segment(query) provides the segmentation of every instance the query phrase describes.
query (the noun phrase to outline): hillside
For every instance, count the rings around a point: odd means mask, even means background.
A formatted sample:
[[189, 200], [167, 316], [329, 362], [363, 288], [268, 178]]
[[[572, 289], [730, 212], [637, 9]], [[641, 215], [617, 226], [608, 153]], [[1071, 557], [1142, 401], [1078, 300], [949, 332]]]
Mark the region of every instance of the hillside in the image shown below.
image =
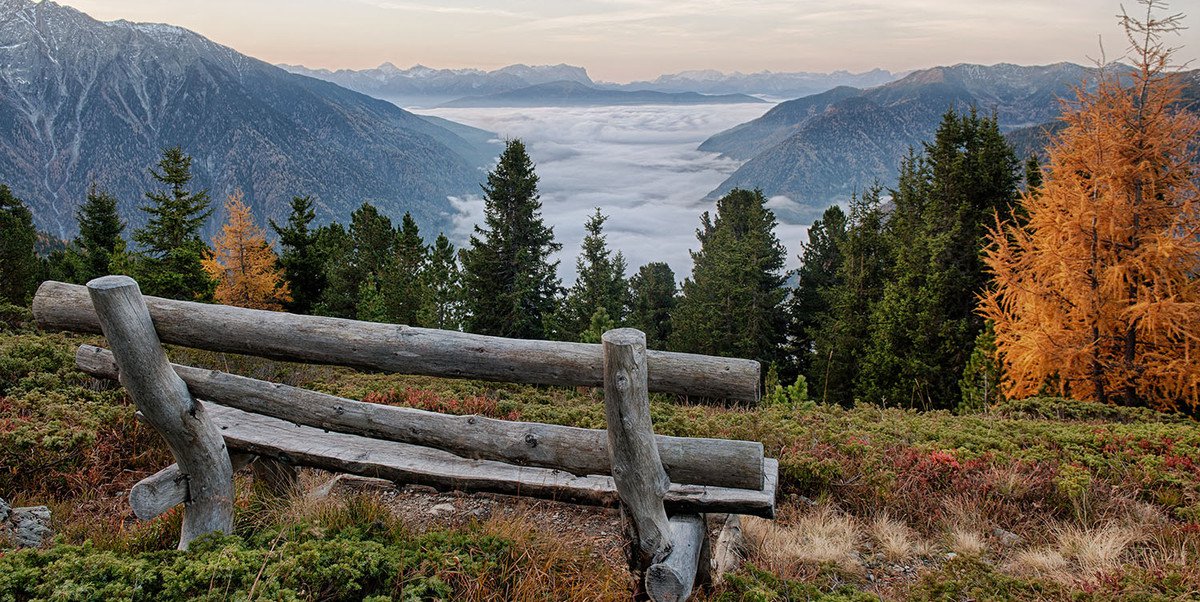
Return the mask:
[[209, 188], [217, 198], [241, 188], [259, 218], [281, 218], [292, 195], [306, 194], [318, 199], [318, 220], [344, 219], [354, 207], [368, 200], [393, 217], [410, 210], [425, 226], [443, 227], [450, 208], [446, 196], [476, 190], [482, 167], [497, 150], [479, 143], [486, 133], [456, 125], [457, 132], [383, 102], [320, 80], [294, 75], [210, 41], [190, 31], [170, 25], [96, 21], [80, 11], [48, 1], [0, 0], [0, 141], [0, 175], [31, 206], [37, 225], [60, 238], [75, 234], [74, 211], [92, 182], [107, 188], [120, 199], [120, 213], [135, 227], [145, 218], [136, 208], [151, 185], [147, 171], [165, 146], [182, 145], [194, 158], [195, 186]]
[[[666, 435], [738, 438], [760, 441], [781, 463], [780, 517], [774, 522], [744, 519], [746, 565], [697, 600], [941, 601], [945, 600], [1103, 602], [1191, 599], [1200, 586], [1200, 431], [1190, 419], [1143, 410], [1044, 398], [1006, 402], [982, 414], [926, 413], [864, 405], [848, 409], [775, 394], [753, 409], [686, 405], [656, 394], [651, 402], [656, 431]], [[368, 596], [496, 600], [623, 600], [629, 597], [628, 575], [611, 543], [621, 521], [616, 512], [501, 496], [469, 495], [361, 481], [331, 482], [332, 474], [306, 470], [301, 483], [308, 495], [281, 502], [255, 486], [249, 470], [238, 476], [238, 517], [234, 535], [176, 552], [180, 513], [145, 522], [133, 519], [125, 496], [131, 484], [171, 462], [160, 439], [134, 419], [134, 409], [120, 387], [88, 378], [74, 368], [74, 348], [99, 339], [28, 331], [10, 309], [0, 331], [0, 493], [15, 506], [48, 503], [53, 513], [57, 542], [46, 549], [13, 552], [0, 543], [0, 599], [116, 599], [132, 588], [162, 600], [208, 596], [215, 584], [229, 597], [256, 591], [271, 599], [362, 599]], [[299, 385], [353, 398], [435, 411], [598, 428], [606, 423], [598, 391], [360, 373], [349, 369], [286, 364], [232, 355], [172, 349], [173, 360]]]
[[989, 66], [962, 64], [913, 72], [900, 80], [870, 89], [841, 88], [780, 104], [760, 118], [712, 136], [698, 148], [747, 162], [708, 196], [715, 197], [735, 187], [761, 187], [767, 195], [786, 195], [804, 206], [803, 221], [816, 215], [832, 201], [844, 198], [877, 179], [886, 185], [893, 183], [901, 156], [911, 147], [931, 138], [942, 115], [951, 107], [963, 110], [973, 106], [982, 111], [997, 113], [1003, 131], [1046, 123], [1059, 115], [1058, 98], [1069, 96], [1073, 87], [1089, 76], [1087, 67], [1061, 62], [1053, 65], [1027, 67], [1007, 64]]
[[714, 70], [694, 70], [662, 75], [652, 80], [635, 81], [625, 84], [600, 84], [605, 87], [627, 90], [651, 90], [663, 92], [697, 92], [705, 94], [748, 94], [784, 98], [794, 98], [816, 94], [842, 86], [865, 88], [884, 84], [897, 79], [897, 75], [879, 68], [860, 73], [852, 73], [842, 70], [827, 73], [805, 72], [780, 72], [764, 71], [752, 73], [725, 73]]
[[442, 104], [441, 108], [496, 107], [597, 106], [643, 105], [690, 105], [713, 104], [763, 103], [761, 99], [742, 94], [705, 95], [693, 92], [677, 92], [671, 93], [643, 90], [632, 91], [601, 89], [573, 81], [556, 81], [488, 95], [466, 97]]

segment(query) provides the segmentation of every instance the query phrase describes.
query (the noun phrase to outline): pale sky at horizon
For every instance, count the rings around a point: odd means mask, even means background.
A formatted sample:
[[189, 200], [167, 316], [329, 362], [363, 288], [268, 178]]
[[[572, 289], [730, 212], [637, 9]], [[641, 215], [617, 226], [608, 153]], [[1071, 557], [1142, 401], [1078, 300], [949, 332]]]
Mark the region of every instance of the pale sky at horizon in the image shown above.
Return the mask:
[[[570, 64], [585, 67], [594, 79], [623, 82], [691, 69], [716, 69], [727, 72], [868, 70], [877, 67], [899, 71], [963, 62], [1037, 64], [1065, 61], [1084, 63], [1099, 56], [1101, 37], [1109, 60], [1119, 59], [1127, 45], [1115, 19], [1122, 2], [1105, 0], [692, 0], [517, 0], [506, 2], [407, 0], [58, 0], [98, 19], [169, 23], [185, 27], [239, 51], [272, 63], [302, 64], [309, 67], [363, 69], [390, 62], [404, 68], [418, 63], [437, 68], [475, 67], [489, 70], [511, 64]], [[1170, 12], [1187, 12], [1189, 29], [1167, 40], [1171, 46], [1185, 46], [1176, 56], [1180, 63], [1200, 57], [1200, 1], [1173, 1]], [[1131, 0], [1124, 1], [1130, 12], [1142, 8]]]

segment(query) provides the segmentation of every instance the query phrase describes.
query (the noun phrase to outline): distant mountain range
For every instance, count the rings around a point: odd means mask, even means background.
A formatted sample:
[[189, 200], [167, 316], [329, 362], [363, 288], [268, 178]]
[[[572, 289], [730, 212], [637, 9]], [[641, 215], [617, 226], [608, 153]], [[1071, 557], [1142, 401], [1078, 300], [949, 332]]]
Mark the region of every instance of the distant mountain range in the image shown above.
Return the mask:
[[695, 92], [707, 94], [748, 94], [781, 99], [790, 99], [815, 94], [841, 86], [865, 88], [881, 85], [898, 79], [896, 75], [883, 69], [875, 69], [864, 73], [852, 73], [845, 71], [837, 71], [830, 73], [796, 72], [777, 72], [765, 71], [747, 74], [736, 72], [728, 74], [713, 70], [696, 70], [664, 75], [649, 81], [636, 81], [626, 84], [601, 83], [602, 87], [630, 90], [650, 90], [664, 92]]
[[[1076, 64], [1060, 63], [1042, 66], [961, 64], [916, 71], [897, 81], [869, 89], [842, 87], [779, 104], [761, 117], [712, 136], [698, 148], [746, 162], [708, 196], [713, 199], [736, 187], [761, 188], [767, 196], [788, 196], [795, 204], [777, 203], [777, 213], [787, 221], [804, 223], [816, 217], [831, 203], [843, 200], [877, 180], [886, 186], [894, 184], [900, 161], [909, 148], [932, 139], [942, 115], [952, 106], [963, 111], [973, 106], [985, 113], [996, 113], [1001, 127], [1022, 156], [1041, 150], [1060, 113], [1059, 98], [1073, 98], [1073, 88], [1094, 76], [1094, 70]], [[1195, 81], [1198, 71], [1185, 75]]]
[[616, 90], [596, 88], [576, 81], [555, 81], [488, 95], [470, 96], [445, 103], [439, 106], [449, 108], [480, 107], [546, 107], [644, 105], [680, 105], [762, 103], [767, 101], [744, 94], [732, 94], [710, 95], [693, 92], [663, 92], [643, 90]]
[[[405, 106], [535, 106], [529, 103], [536, 92], [547, 92], [547, 97], [536, 106], [547, 106], [562, 97], [567, 106], [578, 103], [581, 93], [563, 94], [567, 82], [598, 90], [634, 92], [691, 93], [710, 95], [752, 95], [777, 98], [792, 98], [817, 93], [842, 85], [869, 87], [892, 81], [897, 77], [887, 71], [879, 69], [857, 74], [841, 71], [830, 73], [786, 72], [777, 73], [766, 71], [750, 74], [735, 73], [727, 74], [711, 70], [689, 71], [661, 76], [651, 81], [640, 81], [624, 84], [593, 81], [584, 68], [562, 64], [540, 66], [514, 65], [491, 71], [472, 69], [435, 69], [419, 65], [402, 70], [389, 62], [376, 68], [361, 70], [341, 70], [311, 69], [296, 65], [279, 65], [288, 71], [332, 82], [357, 91]], [[618, 95], [604, 96], [596, 93], [594, 104], [627, 104], [643, 104]], [[504, 104], [515, 101], [505, 94], [528, 88], [519, 94], [521, 104]], [[467, 105], [449, 103], [469, 97], [476, 98]], [[662, 102], [665, 97], [657, 97], [655, 102]], [[489, 101], [502, 104], [485, 105]]]
[[[77, 231], [73, 213], [92, 182], [107, 188], [120, 199], [119, 211], [136, 226], [145, 219], [136, 208], [153, 185], [147, 173], [165, 146], [181, 145], [193, 158], [194, 188], [210, 188], [218, 206], [226, 194], [240, 188], [259, 217], [283, 218], [292, 195], [313, 195], [321, 220], [344, 219], [361, 202], [370, 201], [394, 217], [410, 209], [424, 226], [444, 227], [452, 210], [446, 196], [477, 192], [483, 166], [499, 152], [487, 132], [440, 120], [416, 116], [389, 103], [316, 79], [294, 75], [176, 26], [118, 21], [106, 23], [51, 1], [0, 0], [0, 178], [31, 206], [38, 226], [59, 237], [69, 237]], [[208, 233], [219, 226], [213, 219]]]

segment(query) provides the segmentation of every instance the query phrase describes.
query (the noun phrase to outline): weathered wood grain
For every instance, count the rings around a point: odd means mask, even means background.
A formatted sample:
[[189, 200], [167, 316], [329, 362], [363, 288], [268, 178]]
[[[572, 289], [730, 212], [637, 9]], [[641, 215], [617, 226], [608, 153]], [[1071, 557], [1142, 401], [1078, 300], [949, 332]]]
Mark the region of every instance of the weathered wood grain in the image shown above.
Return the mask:
[[222, 437], [200, 403], [193, 399], [185, 383], [173, 371], [162, 348], [149, 312], [136, 282], [127, 276], [107, 276], [90, 281], [86, 289], [94, 306], [98, 324], [110, 343], [119, 372], [119, 380], [148, 422], [164, 437], [187, 482], [187, 497], [179, 547], [184, 550], [192, 540], [210, 532], [231, 532], [234, 500], [231, 463]]
[[[145, 297], [159, 337], [163, 342], [210, 350], [256, 355], [275, 359], [341, 365], [400, 373], [521, 383], [573, 386], [602, 386], [603, 363], [600, 345], [501, 338], [457, 332], [240, 308]], [[697, 397], [756, 402], [759, 398], [759, 365], [756, 361], [657, 351], [649, 351], [649, 390]], [[40, 286], [33, 303], [34, 316], [42, 329], [100, 333], [99, 324], [85, 288], [49, 280]]]
[[[580, 504], [613, 507], [620, 503], [612, 476], [576, 476], [565, 472], [542, 468], [516, 466], [495, 461], [466, 459], [444, 451], [401, 443], [381, 441], [361, 436], [327, 431], [226, 407], [206, 401], [203, 405], [224, 436], [231, 450], [272, 458], [296, 466], [305, 466], [389, 480], [397, 483], [427, 485], [441, 490], [476, 491], [536, 497]], [[778, 461], [768, 458], [765, 462], [764, 488], [757, 490], [671, 484], [663, 503], [670, 511], [682, 513], [728, 512], [774, 518], [778, 478]], [[162, 473], [178, 469], [173, 466]]]
[[707, 532], [706, 522], [703, 516], [695, 515], [678, 515], [670, 518], [670, 524], [673, 546], [670, 554], [663, 561], [650, 566], [646, 573], [645, 580], [646, 590], [652, 602], [681, 602], [690, 598], [696, 578], [702, 548]]
[[613, 475], [623, 508], [632, 521], [637, 564], [643, 569], [666, 558], [671, 550], [670, 527], [663, 500], [670, 484], [654, 441], [647, 388], [647, 362], [644, 333], [634, 329], [614, 329], [602, 334], [604, 362], [604, 392], [609, 450]]
[[[159, 516], [168, 510], [185, 502], [188, 498], [187, 481], [176, 464], [172, 465], [134, 484], [128, 496], [134, 515], [141, 520], [150, 520]], [[254, 461], [254, 455], [234, 452], [230, 454], [231, 467], [235, 472]]]
[[[455, 416], [414, 409], [361, 402], [304, 389], [188, 366], [172, 365], [196, 397], [246, 411], [271, 416], [314, 427], [445, 450], [464, 457], [495, 460], [513, 464], [559, 469], [578, 475], [611, 473], [607, 431], [492, 419], [480, 416]], [[655, 436], [660, 456], [671, 482], [760, 490], [763, 483], [763, 447], [759, 442]], [[83, 371], [101, 378], [115, 378], [117, 368], [110, 351], [84, 344], [76, 352], [76, 365]]]
[[735, 572], [740, 566], [743, 560], [744, 537], [742, 533], [740, 517], [736, 514], [728, 515], [718, 536], [713, 554], [712, 562], [713, 584], [718, 586], [726, 575]]

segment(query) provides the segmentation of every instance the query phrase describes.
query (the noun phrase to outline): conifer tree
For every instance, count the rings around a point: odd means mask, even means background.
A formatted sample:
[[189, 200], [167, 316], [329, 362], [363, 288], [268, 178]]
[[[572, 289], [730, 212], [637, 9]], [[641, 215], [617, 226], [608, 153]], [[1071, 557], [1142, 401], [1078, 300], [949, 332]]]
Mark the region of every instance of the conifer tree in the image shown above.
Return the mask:
[[419, 228], [410, 213], [406, 212], [402, 219], [401, 225], [395, 235], [394, 250], [385, 272], [381, 289], [384, 295], [387, 316], [392, 323], [420, 326], [420, 311], [426, 304], [427, 293], [424, 275], [429, 251], [420, 234]]
[[80, 234], [73, 242], [79, 256], [82, 271], [77, 280], [84, 282], [97, 277], [115, 273], [113, 266], [117, 256], [125, 252], [125, 242], [122, 236], [125, 225], [118, 215], [117, 208], [117, 199], [106, 191], [93, 185], [89, 188], [85, 203], [80, 206], [76, 213]]
[[204, 268], [216, 284], [214, 298], [218, 303], [256, 309], [279, 311], [283, 309], [283, 304], [290, 299], [290, 294], [277, 258], [266, 239], [264, 230], [254, 223], [250, 208], [245, 204], [241, 191], [236, 191], [228, 199], [225, 205], [229, 220], [223, 227], [220, 235], [213, 239], [213, 250], [202, 262]]
[[[321, 314], [364, 320], [369, 318], [359, 315], [359, 298], [362, 291], [368, 290], [378, 295], [381, 304], [384, 297], [382, 286], [391, 265], [396, 239], [396, 235], [390, 219], [369, 203], [365, 202], [351, 214], [351, 222], [348, 232], [339, 226], [324, 233], [326, 239], [322, 245], [326, 259], [328, 285], [322, 299]], [[371, 319], [375, 321], [387, 320], [387, 307], [381, 310], [371, 309]]]
[[885, 231], [886, 220], [882, 206], [880, 185], [875, 184], [859, 195], [853, 195], [850, 202], [845, 234], [838, 246], [841, 262], [832, 285], [821, 293], [829, 307], [827, 317], [817, 322], [812, 338], [814, 351], [809, 369], [810, 395], [822, 402], [850, 404], [857, 400], [855, 382], [861, 370], [863, 359], [871, 344], [872, 329], [871, 310], [880, 300], [892, 264]]
[[595, 344], [602, 342], [602, 335], [607, 331], [616, 328], [616, 324], [609, 316], [605, 307], [599, 307], [593, 314], [589, 321], [589, 327], [579, 334], [579, 341], [585, 343], [591, 343]]
[[19, 305], [27, 304], [33, 293], [39, 269], [39, 262], [35, 252], [37, 233], [32, 221], [32, 214], [26, 205], [12, 194], [11, 189], [6, 185], [0, 183], [0, 303], [9, 303]]
[[541, 204], [537, 189], [538, 176], [521, 140], [510, 140], [484, 185], [485, 225], [476, 227], [467, 248], [461, 254], [465, 305], [467, 310], [466, 330], [477, 333], [520, 338], [547, 338], [547, 323], [556, 310], [561, 287], [557, 274], [558, 261], [551, 261], [550, 256], [561, 250], [561, 245], [555, 242], [552, 228], [545, 225], [540, 214]]
[[664, 349], [671, 335], [671, 324], [670, 317], [676, 305], [678, 291], [674, 272], [666, 262], [652, 262], [640, 267], [637, 273], [630, 278], [630, 313], [627, 319], [629, 325], [646, 333], [647, 348]]
[[951, 110], [945, 114], [933, 142], [924, 145], [922, 154], [905, 159], [893, 200], [895, 206], [887, 230], [894, 261], [892, 276], [885, 285], [883, 299], [875, 306], [872, 343], [858, 381], [857, 394], [865, 400], [923, 408], [955, 407], [961, 399], [958, 383], [984, 321], [975, 312], [975, 300], [989, 282], [980, 255], [989, 225], [998, 211], [1009, 212], [1016, 200], [1019, 181], [1019, 161], [999, 130], [995, 117], [981, 117], [973, 110], [961, 115]]
[[461, 279], [454, 246], [444, 234], [439, 234], [430, 250], [428, 264], [422, 275], [426, 294], [419, 321], [423, 326], [440, 329], [457, 330], [462, 327], [462, 294]]
[[353, 260], [353, 243], [348, 230], [336, 221], [316, 229], [316, 253], [322, 260], [322, 273], [326, 284], [322, 290], [319, 302], [312, 309], [312, 313], [318, 315], [347, 318], [355, 318], [355, 307], [359, 294], [357, 281], [351, 282], [345, 269], [347, 263]]
[[1170, 50], [1161, 40], [1163, 34], [1180, 28], [1179, 16], [1155, 17], [1159, 2], [1143, 0], [1144, 18], [1121, 17], [1132, 47], [1132, 74], [1103, 71], [1094, 89], [1081, 88], [1062, 116], [1066, 126], [1052, 143], [1045, 179], [1039, 194], [1026, 194], [1021, 200], [1028, 219], [1003, 223], [992, 233], [986, 259], [997, 284], [981, 300], [981, 313], [995, 322], [996, 348], [1003, 364], [1006, 394], [1017, 397], [1034, 394], [1047, 387], [1062, 395], [1100, 402], [1147, 405], [1163, 409], [1200, 409], [1200, 252], [1200, 170], [1194, 145], [1200, 137], [1200, 121], [1179, 107], [1180, 85], [1170, 72]]
[[788, 323], [787, 337], [788, 369], [783, 377], [789, 383], [798, 375], [805, 375], [811, 383], [815, 356], [815, 334], [822, 321], [830, 318], [829, 291], [838, 286], [847, 226], [847, 217], [840, 207], [835, 205], [828, 208], [819, 220], [814, 221], [808, 232], [808, 241], [802, 245], [800, 259], [801, 265], [796, 271], [796, 285], [785, 305]]
[[191, 168], [192, 159], [177, 146], [164, 150], [156, 169], [150, 169], [152, 177], [168, 189], [149, 192], [145, 195], [151, 203], [140, 208], [150, 215], [147, 225], [134, 231], [133, 238], [141, 247], [139, 259], [136, 263], [136, 275], [142, 290], [146, 294], [184, 300], [211, 300], [214, 284], [201, 263], [208, 249], [199, 234], [200, 228], [212, 213], [207, 189], [192, 193], [188, 187], [192, 179]]
[[292, 299], [284, 304], [288, 311], [301, 314], [308, 314], [313, 312], [323, 293], [327, 282], [325, 271], [325, 258], [318, 243], [319, 230], [310, 228], [315, 216], [312, 199], [307, 196], [295, 196], [291, 202], [291, 210], [286, 225], [281, 227], [272, 219], [269, 224], [279, 238], [281, 253], [279, 259]]
[[595, 213], [589, 217], [585, 225], [587, 234], [583, 240], [581, 252], [576, 262], [577, 278], [573, 286], [568, 290], [564, 305], [564, 318], [561, 323], [569, 340], [576, 340], [593, 325], [593, 317], [600, 308], [604, 309], [606, 318], [615, 324], [620, 324], [626, 315], [629, 302], [629, 290], [625, 275], [626, 264], [623, 255], [619, 252], [614, 255], [608, 248], [602, 225], [609, 218], [601, 214], [600, 209], [596, 208]]
[[717, 201], [715, 217], [706, 212], [701, 217], [702, 227], [696, 232], [701, 249], [692, 252], [693, 264], [692, 277], [684, 281], [682, 295], [672, 316], [671, 347], [678, 351], [755, 359], [767, 364], [775, 359], [782, 339], [783, 317], [781, 303], [785, 295], [783, 270], [786, 251], [774, 233], [776, 219], [772, 211], [765, 207], [766, 200], [760, 191], [734, 189]]

